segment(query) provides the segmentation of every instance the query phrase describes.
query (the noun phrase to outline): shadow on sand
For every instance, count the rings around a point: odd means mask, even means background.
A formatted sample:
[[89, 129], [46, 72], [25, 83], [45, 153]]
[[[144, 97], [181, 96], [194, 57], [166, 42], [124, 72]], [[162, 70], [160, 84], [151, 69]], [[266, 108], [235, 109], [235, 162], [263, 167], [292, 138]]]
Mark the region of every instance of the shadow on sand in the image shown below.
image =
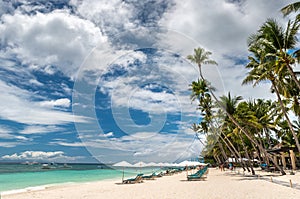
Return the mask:
[[290, 181], [285, 181], [276, 179], [273, 177], [278, 177], [282, 175], [274, 173], [268, 174], [264, 174], [264, 176], [258, 175], [241, 174], [233, 173], [226, 173], [225, 175], [233, 177], [239, 177], [239, 179], [235, 179], [235, 180], [240, 181], [260, 180], [262, 180], [279, 185], [286, 187], [287, 187], [295, 189], [300, 190], [300, 184], [292, 182], [292, 188], [291, 186]]

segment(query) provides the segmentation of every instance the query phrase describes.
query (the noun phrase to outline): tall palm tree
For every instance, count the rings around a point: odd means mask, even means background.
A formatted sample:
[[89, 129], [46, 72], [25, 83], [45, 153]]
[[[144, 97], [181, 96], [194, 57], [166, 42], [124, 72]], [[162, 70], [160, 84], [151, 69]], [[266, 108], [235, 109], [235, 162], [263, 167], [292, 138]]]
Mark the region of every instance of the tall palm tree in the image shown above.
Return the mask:
[[282, 78], [287, 76], [288, 73], [296, 84], [296, 85], [300, 90], [300, 83], [296, 76], [295, 72], [293, 71], [292, 66], [298, 61], [300, 53], [298, 52], [299, 50], [292, 54], [288, 51], [295, 48], [297, 43], [297, 35], [299, 30], [300, 24], [296, 22], [298, 21], [292, 22], [289, 19], [286, 29], [279, 25], [277, 21], [273, 19], [268, 19], [260, 28], [257, 33], [250, 36], [248, 40], [248, 47], [259, 45], [266, 53], [265, 58], [273, 62], [271, 68], [278, 77]]
[[[271, 155], [267, 153], [267, 152], [260, 143], [257, 142], [246, 129], [243, 128], [231, 114], [227, 112], [225, 107], [223, 107], [221, 103], [218, 99], [214, 94], [210, 88], [210, 92], [212, 96], [216, 102], [217, 106], [223, 110], [225, 110], [225, 113], [230, 119], [246, 136], [252, 143], [259, 147], [266, 157], [270, 157], [268, 158], [274, 163], [275, 167], [276, 167], [281, 171], [282, 175], [285, 175], [286, 174], [283, 169], [282, 169]], [[198, 65], [199, 69], [200, 77], [204, 80], [205, 80], [202, 74], [202, 69], [201, 71], [202, 64], [210, 63], [215, 64], [217, 63], [214, 61], [209, 59], [209, 57], [211, 54], [210, 52], [206, 52], [203, 48], [196, 48], [198, 49], [194, 49], [195, 54], [187, 56], [187, 58]]]
[[[283, 46], [293, 46], [295, 41], [293, 40], [284, 39], [284, 34], [281, 30], [276, 21], [269, 19], [265, 23], [260, 29], [257, 34], [250, 36], [248, 41], [249, 51], [254, 55], [249, 57], [250, 62], [245, 67], [251, 69], [242, 84], [245, 84], [254, 82], [254, 86], [262, 81], [269, 80], [276, 95], [283, 113], [296, 142], [297, 147], [300, 152], [300, 145], [296, 133], [293, 128], [292, 123], [288, 116], [288, 111], [286, 107], [280, 94], [279, 88], [285, 87], [282, 85], [284, 77], [283, 76], [287, 74], [287, 72], [283, 73], [284, 69], [279, 66], [284, 64], [278, 64], [281, 59], [276, 53], [279, 51], [284, 53], [287, 49]], [[295, 83], [300, 87], [299, 81], [295, 79]], [[290, 64], [286, 64], [286, 68], [290, 68], [287, 66]], [[289, 74], [293, 77], [292, 73]]]
[[[241, 96], [237, 96], [231, 97], [230, 91], [227, 96], [224, 96], [224, 95], [220, 97], [220, 102], [223, 108], [224, 106], [225, 110], [229, 115], [234, 116], [239, 101], [243, 99], [242, 98]], [[236, 149], [235, 151], [240, 159], [242, 164], [246, 166], [246, 165], [243, 160], [241, 154]], [[229, 117], [225, 117], [225, 124], [231, 123], [231, 121]], [[255, 175], [255, 173], [251, 165], [253, 175]], [[232, 131], [235, 131], [232, 129], [230, 129], [230, 132], [231, 130], [230, 135]], [[232, 143], [231, 145], [234, 149], [236, 148], [232, 146]], [[242, 142], [244, 141], [243, 140], [239, 140]], [[236, 138], [236, 140], [238, 139], [240, 138]], [[243, 145], [245, 143], [241, 144]]]
[[194, 55], [188, 55], [187, 58], [189, 60], [192, 62], [197, 64], [198, 65], [200, 77], [204, 80], [204, 78], [202, 72], [202, 65], [204, 64], [217, 65], [217, 62], [211, 59], [210, 60], [210, 55], [213, 54], [209, 51], [207, 51], [203, 48], [199, 47], [199, 48], [194, 49]]

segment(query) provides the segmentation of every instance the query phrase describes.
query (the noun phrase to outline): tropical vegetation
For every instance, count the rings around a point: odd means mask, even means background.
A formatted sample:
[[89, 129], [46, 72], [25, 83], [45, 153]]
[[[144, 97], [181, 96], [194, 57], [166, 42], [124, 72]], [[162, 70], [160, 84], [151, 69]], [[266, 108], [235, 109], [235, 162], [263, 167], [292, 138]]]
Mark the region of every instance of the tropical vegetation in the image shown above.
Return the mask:
[[[213, 54], [203, 48], [198, 48], [194, 49], [194, 54], [187, 56], [187, 59], [196, 64], [199, 69], [199, 80], [191, 82], [191, 100], [197, 102], [197, 108], [201, 113], [202, 120], [198, 123], [193, 124], [192, 127], [196, 134], [203, 134], [206, 138], [205, 148], [202, 152], [202, 156], [213, 159], [216, 164], [221, 164], [228, 162], [229, 158], [233, 158], [243, 169], [255, 174], [254, 166], [259, 165], [267, 165], [280, 171], [282, 175], [286, 174], [285, 158], [296, 152], [295, 163], [300, 163], [300, 145], [299, 141], [300, 135], [300, 84], [299, 71], [295, 71], [295, 67], [300, 61], [300, 49], [296, 49], [299, 45], [297, 37], [299, 33], [300, 25], [300, 14], [298, 14], [300, 7], [300, 2], [296, 2], [285, 7], [281, 10], [284, 16], [288, 15], [292, 12], [296, 12], [296, 16], [288, 21], [284, 27], [274, 19], [269, 19], [263, 23], [257, 32], [249, 36], [248, 41], [248, 49], [249, 53], [248, 62], [244, 67], [249, 70], [241, 84], [252, 84], [254, 87], [261, 83], [270, 83], [270, 92], [275, 95], [276, 100], [254, 99], [243, 99], [242, 96], [232, 96], [230, 92], [226, 95], [220, 96], [215, 96], [215, 90], [210, 83], [204, 76], [202, 72], [203, 65], [217, 65], [216, 61], [213, 60], [209, 57]], [[285, 159], [278, 162], [278, 157]]]

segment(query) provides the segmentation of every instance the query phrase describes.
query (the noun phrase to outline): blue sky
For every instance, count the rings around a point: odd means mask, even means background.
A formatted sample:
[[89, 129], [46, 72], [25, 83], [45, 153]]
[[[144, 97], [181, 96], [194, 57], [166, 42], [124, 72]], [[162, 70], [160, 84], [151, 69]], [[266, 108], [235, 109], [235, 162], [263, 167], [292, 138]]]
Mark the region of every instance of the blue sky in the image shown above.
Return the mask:
[[273, 98], [266, 90], [269, 85], [261, 85], [255, 89], [255, 96], [252, 87], [239, 85], [247, 71], [244, 67], [247, 57], [247, 37], [258, 29], [267, 18], [272, 17], [284, 22], [279, 10], [291, 1], [270, 1], [252, 0], [237, 1], [215, 0], [210, 1], [194, 0], [183, 1], [175, 0], [140, 1], [132, 0], [54, 0], [50, 1], [38, 0], [34, 1], [16, 0], [12, 1], [0, 0], [0, 36], [0, 161], [27, 161], [88, 162], [116, 162], [124, 160], [134, 163], [140, 161], [151, 162], [174, 161], [197, 157], [203, 147], [195, 138], [194, 134], [189, 128], [192, 123], [199, 121], [199, 114], [196, 110], [196, 105], [190, 102], [189, 84], [197, 79], [198, 69], [184, 58], [193, 53], [194, 48], [201, 46], [213, 52], [213, 58], [218, 62], [219, 66], [208, 66], [203, 69], [205, 75], [217, 89], [217, 94], [221, 95], [229, 91], [234, 94], [252, 98], [256, 97]]

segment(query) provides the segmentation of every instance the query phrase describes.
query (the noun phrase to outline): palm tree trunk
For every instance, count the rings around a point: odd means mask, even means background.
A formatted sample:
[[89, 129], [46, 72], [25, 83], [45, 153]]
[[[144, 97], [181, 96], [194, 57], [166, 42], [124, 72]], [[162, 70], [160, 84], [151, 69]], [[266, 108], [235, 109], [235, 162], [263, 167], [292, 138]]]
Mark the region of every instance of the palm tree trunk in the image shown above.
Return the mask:
[[[268, 148], [270, 149], [272, 147], [270, 138], [270, 134], [265, 130], [265, 132], [263, 129], [264, 134], [265, 133], [268, 145], [269, 145]], [[265, 146], [265, 148], [266, 148], [266, 147]]]
[[289, 64], [287, 62], [287, 68], [292, 78], [296, 84], [299, 89], [300, 89], [300, 83], [297, 78], [294, 72]]
[[[219, 139], [220, 137], [221, 139], [225, 144], [230, 151], [233, 156], [235, 157], [236, 161], [239, 161], [240, 162], [243, 169], [245, 171], [246, 169], [245, 168], [246, 164], [244, 163], [242, 157], [241, 159], [241, 154], [236, 149], [232, 143], [222, 131], [220, 131], [221, 133], [221, 135], [219, 135]], [[212, 128], [215, 133], [216, 131], [216, 127], [212, 124], [211, 128]], [[222, 136], [223, 135], [225, 137], [228, 142], [228, 143], [225, 140]], [[221, 146], [223, 145], [220, 142]], [[248, 166], [247, 169], [249, 172]], [[228, 160], [228, 158], [225, 159]], [[219, 140], [218, 141], [219, 143]], [[229, 146], [228, 144], [229, 143]], [[240, 158], [240, 161], [239, 160]]]
[[[275, 160], [276, 159], [273, 159], [271, 155], [267, 153], [267, 151], [254, 139], [250, 136], [250, 133], [249, 133], [236, 121], [232, 115], [228, 113], [224, 107], [222, 106], [220, 102], [217, 98], [212, 91], [212, 89], [208, 87], [209, 90], [214, 99], [219, 107], [223, 109], [221, 110], [224, 110], [226, 114], [235, 125], [244, 133], [249, 140], [257, 145], [266, 156], [269, 156], [270, 160], [274, 163], [275, 167], [279, 169], [280, 170], [282, 175], [286, 175], [285, 171], [281, 168]], [[200, 78], [201, 76], [202, 80], [206, 81], [203, 76], [202, 73], [201, 68], [201, 64], [198, 64], [199, 68]]]
[[234, 157], [235, 157], [236, 161], [239, 161], [240, 162], [242, 167], [245, 172], [246, 169], [245, 168], [246, 166], [242, 159], [240, 154], [235, 148], [230, 141], [226, 136], [224, 136], [228, 142], [228, 144], [225, 140], [221, 135], [220, 137], [227, 147], [231, 152]]
[[287, 112], [280, 95], [278, 90], [275, 84], [275, 81], [273, 80], [271, 81], [273, 86], [279, 102], [284, 115], [288, 123], [288, 125], [290, 129], [295, 140], [298, 151], [300, 152], [300, 146], [298, 138], [296, 133], [295, 132], [291, 122], [287, 114]]
[[248, 160], [248, 164], [249, 163], [252, 174], [253, 175], [255, 175], [255, 172], [253, 168], [253, 162], [252, 162], [248, 153], [247, 147], [246, 147], [244, 142], [240, 134], [238, 132], [238, 135], [241, 141], [243, 148], [245, 152], [245, 155]]
[[219, 139], [217, 142], [223, 156], [226, 162], [227, 159], [228, 161], [228, 156], [226, 154], [223, 146], [219, 141]]
[[218, 165], [222, 162], [220, 160], [218, 156], [218, 155], [213, 155], [214, 158]]
[[[259, 133], [258, 135], [258, 140], [260, 145], [264, 147], [262, 148], [266, 148], [264, 145], [263, 141], [262, 143], [262, 139]], [[267, 165], [270, 165], [269, 158], [265, 156], [263, 156], [263, 159], [266, 164], [267, 162]], [[264, 154], [262, 151], [261, 152], [259, 148], [260, 154]]]
[[204, 77], [203, 77], [201, 64], [198, 64], [199, 70], [199, 74], [202, 80], [206, 81]]
[[241, 126], [230, 114], [227, 114], [228, 116], [237, 127], [243, 132], [250, 141], [257, 145], [267, 158], [268, 157], [269, 157], [271, 161], [272, 161], [276, 168], [277, 168], [281, 171], [282, 175], [286, 175], [286, 174], [283, 169], [282, 169], [271, 155], [267, 153], [266, 149], [263, 148], [262, 145], [259, 144], [256, 140], [251, 137], [249, 132], [242, 127]]

